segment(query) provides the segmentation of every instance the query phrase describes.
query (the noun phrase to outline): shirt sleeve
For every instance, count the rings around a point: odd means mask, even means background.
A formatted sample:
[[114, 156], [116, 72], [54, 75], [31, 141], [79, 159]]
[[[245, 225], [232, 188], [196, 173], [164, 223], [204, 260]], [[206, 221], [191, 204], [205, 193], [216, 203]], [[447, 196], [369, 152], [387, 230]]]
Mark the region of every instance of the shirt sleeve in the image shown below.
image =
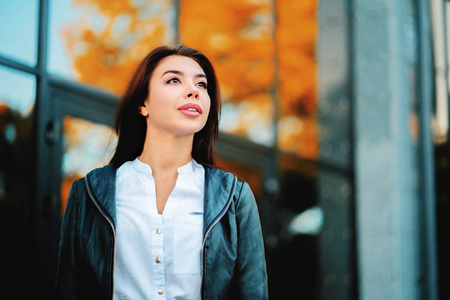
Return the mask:
[[257, 299], [261, 300], [268, 299], [268, 289], [266, 265], [265, 259], [263, 239], [258, 210], [254, 196], [248, 184], [244, 182], [241, 187], [239, 195], [237, 199], [236, 205], [238, 237], [238, 255], [236, 269], [237, 267], [236, 281], [240, 296], [240, 299]]
[[77, 180], [72, 185], [69, 195], [64, 215], [61, 226], [61, 232], [56, 279], [55, 290], [55, 299], [77, 299], [77, 275], [78, 271], [77, 254], [77, 250], [78, 232], [77, 228], [78, 220], [78, 195]]

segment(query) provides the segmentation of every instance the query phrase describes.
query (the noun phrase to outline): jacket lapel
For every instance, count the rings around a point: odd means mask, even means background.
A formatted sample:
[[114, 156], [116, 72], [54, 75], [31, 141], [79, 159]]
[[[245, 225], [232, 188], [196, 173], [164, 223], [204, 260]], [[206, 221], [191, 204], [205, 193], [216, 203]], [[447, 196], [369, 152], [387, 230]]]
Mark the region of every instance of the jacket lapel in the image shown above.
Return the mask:
[[234, 176], [231, 174], [215, 168], [205, 167], [205, 177], [204, 200], [204, 222], [203, 229], [204, 235], [206, 230], [209, 226], [215, 219], [225, 207], [229, 198], [231, 192], [233, 181]]
[[86, 181], [94, 198], [93, 201], [96, 201], [102, 211], [110, 220], [115, 228], [116, 214], [115, 187], [116, 175], [116, 168], [111, 164], [110, 164], [102, 168], [95, 169], [90, 172], [86, 175]]

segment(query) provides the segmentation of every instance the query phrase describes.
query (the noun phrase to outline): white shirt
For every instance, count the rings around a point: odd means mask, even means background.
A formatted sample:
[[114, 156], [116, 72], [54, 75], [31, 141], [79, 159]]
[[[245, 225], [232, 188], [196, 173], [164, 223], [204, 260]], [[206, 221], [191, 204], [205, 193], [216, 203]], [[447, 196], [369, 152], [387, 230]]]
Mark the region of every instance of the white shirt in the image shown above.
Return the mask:
[[156, 202], [155, 184], [150, 167], [137, 159], [124, 163], [118, 170], [116, 176], [116, 250], [114, 272], [114, 299], [199, 299], [201, 282], [201, 253], [203, 230], [203, 201], [205, 172], [204, 168], [193, 160], [178, 169], [178, 176], [175, 187], [168, 199], [162, 214], [158, 214]]

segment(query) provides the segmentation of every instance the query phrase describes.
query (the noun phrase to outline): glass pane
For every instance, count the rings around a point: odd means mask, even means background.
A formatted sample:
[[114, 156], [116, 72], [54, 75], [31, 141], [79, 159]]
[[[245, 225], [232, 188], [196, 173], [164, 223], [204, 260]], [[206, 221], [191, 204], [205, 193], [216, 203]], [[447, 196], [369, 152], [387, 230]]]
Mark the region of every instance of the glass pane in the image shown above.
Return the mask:
[[33, 66], [37, 63], [37, 33], [38, 23], [37, 21], [39, 0], [21, 0], [19, 1], [0, 1], [0, 31], [0, 54], [28, 65]]
[[160, 44], [173, 42], [175, 37], [174, 26], [175, 11], [170, 0], [134, 1], [105, 1], [99, 0], [85, 1], [60, 0], [51, 2], [50, 13], [50, 20], [49, 71], [57, 75], [73, 79], [83, 83], [106, 89], [120, 95], [124, 90], [129, 78], [140, 60], [151, 50]]
[[63, 119], [63, 134], [64, 146], [62, 162], [61, 207], [61, 213], [64, 213], [66, 203], [72, 183], [85, 175], [92, 169], [103, 166], [109, 163], [116, 145], [116, 137], [113, 132], [111, 127], [105, 125], [97, 124], [83, 119], [67, 116]]
[[282, 150], [297, 154], [303, 157], [311, 159], [318, 159], [318, 154], [319, 134], [317, 114], [317, 64], [315, 54], [318, 26], [317, 18], [318, 0], [310, 1], [277, 1], [277, 24], [276, 35], [278, 70], [279, 81], [277, 91], [279, 107], [278, 136], [278, 145]]
[[[181, 42], [201, 50], [212, 60], [219, 78], [223, 99], [223, 109], [220, 130], [243, 136], [256, 143], [271, 146], [277, 142], [280, 149], [313, 159], [318, 159], [318, 125], [316, 113], [317, 105], [317, 88], [315, 50], [317, 35], [317, 1], [276, 1], [276, 10], [273, 6], [274, 1], [229, 1], [187, 0], [182, 1], [180, 19], [180, 32]], [[278, 131], [275, 136], [274, 119], [278, 117]], [[276, 13], [277, 17], [276, 27], [274, 21]]]
[[279, 158], [280, 169], [279, 173], [280, 183], [280, 191], [277, 203], [278, 209], [276, 213], [278, 222], [277, 247], [272, 248], [271, 271], [268, 276], [271, 283], [271, 292], [281, 299], [292, 299], [297, 297], [303, 299], [318, 299], [320, 264], [318, 247], [319, 237], [323, 224], [323, 213], [318, 201], [317, 188], [318, 167], [316, 163], [300, 159], [296, 154], [282, 154]]
[[180, 23], [180, 36], [181, 42], [200, 50], [211, 60], [214, 66], [220, 83], [223, 105], [223, 111], [220, 127], [222, 131], [244, 136], [256, 143], [271, 146], [275, 143], [274, 118], [275, 111], [273, 94], [274, 74], [274, 44], [273, 40], [274, 22], [272, 2], [268, 0], [254, 1], [238, 1], [220, 0], [216, 1], [202, 0], [186, 0], [181, 2]]
[[[13, 295], [17, 298], [31, 298], [37, 289], [34, 283], [38, 282], [34, 273], [34, 254], [32, 240], [32, 220], [33, 202], [34, 165], [35, 151], [33, 145], [33, 125], [36, 83], [34, 76], [0, 66], [0, 235], [2, 239], [0, 250], [0, 272], [7, 281], [2, 286], [6, 291], [2, 289], [2, 293]], [[23, 289], [24, 282], [31, 285], [28, 289]]]

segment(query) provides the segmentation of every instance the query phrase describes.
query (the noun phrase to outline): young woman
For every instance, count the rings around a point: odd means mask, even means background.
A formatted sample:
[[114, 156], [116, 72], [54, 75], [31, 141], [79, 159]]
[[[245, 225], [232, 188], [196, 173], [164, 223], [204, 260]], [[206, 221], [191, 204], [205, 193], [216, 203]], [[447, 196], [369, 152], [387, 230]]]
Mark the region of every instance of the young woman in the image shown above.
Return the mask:
[[248, 184], [239, 180], [231, 174], [214, 167], [214, 143], [217, 137], [220, 108], [220, 98], [217, 80], [212, 66], [207, 58], [197, 50], [183, 46], [173, 48], [162, 46], [153, 50], [139, 65], [122, 98], [116, 119], [115, 128], [118, 138], [116, 151], [109, 165], [92, 171], [74, 183], [71, 189], [62, 224], [56, 288], [57, 299], [267, 299], [267, 279], [262, 236], [256, 203]]

